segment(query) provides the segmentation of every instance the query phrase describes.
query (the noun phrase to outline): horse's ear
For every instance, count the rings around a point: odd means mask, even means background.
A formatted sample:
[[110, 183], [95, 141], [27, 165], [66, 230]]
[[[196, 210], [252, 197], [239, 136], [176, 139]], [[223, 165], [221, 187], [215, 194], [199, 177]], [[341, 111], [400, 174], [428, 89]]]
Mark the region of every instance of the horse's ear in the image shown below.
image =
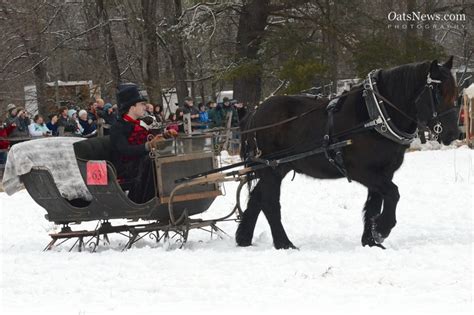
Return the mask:
[[449, 69], [452, 69], [453, 61], [453, 56], [451, 55], [448, 60], [449, 61], [446, 61], [443, 65], [443, 67], [445, 67]]
[[437, 74], [439, 71], [439, 69], [438, 60], [436, 59], [432, 61], [430, 67], [430, 72], [433, 76], [433, 74]]

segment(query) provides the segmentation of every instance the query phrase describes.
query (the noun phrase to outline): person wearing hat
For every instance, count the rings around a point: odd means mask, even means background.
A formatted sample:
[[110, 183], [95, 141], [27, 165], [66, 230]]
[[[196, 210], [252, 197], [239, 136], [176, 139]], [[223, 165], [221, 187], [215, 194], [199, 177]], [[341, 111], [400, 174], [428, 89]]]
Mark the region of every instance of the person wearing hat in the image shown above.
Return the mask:
[[83, 128], [79, 122], [77, 110], [73, 109], [69, 109], [67, 112], [68, 120], [68, 124], [69, 128], [65, 128], [65, 131], [68, 131], [72, 132], [75, 136], [81, 136], [83, 132]]
[[210, 128], [215, 128], [222, 127], [223, 125], [223, 119], [224, 119], [223, 115], [222, 106], [217, 104], [214, 100], [212, 100], [207, 103], [207, 107], [209, 108], [208, 112], [208, 116], [210, 123]]
[[[10, 103], [7, 107], [7, 113], [4, 125], [5, 130], [8, 130], [8, 136], [9, 136], [13, 133], [16, 128], [16, 123], [17, 109], [15, 104]], [[8, 141], [8, 146], [10, 146], [10, 144]]]
[[141, 95], [137, 86], [129, 84], [119, 86], [117, 96], [117, 100], [119, 111], [117, 122], [111, 127], [110, 134], [110, 139], [112, 150], [112, 162], [117, 171], [117, 176], [125, 191], [129, 189], [128, 198], [136, 203], [143, 203], [149, 200], [155, 196], [155, 189], [153, 172], [151, 160], [149, 156], [149, 151], [156, 149], [164, 145], [164, 139], [177, 135], [176, 131], [166, 131], [149, 139], [150, 134], [140, 119], [145, 116], [147, 98]]
[[[102, 118], [104, 119], [105, 123], [111, 126], [112, 125], [117, 121], [117, 115], [116, 106], [114, 107], [111, 103], [107, 103], [104, 105], [103, 112], [103, 113], [101, 117]], [[103, 134], [107, 134], [105, 132], [108, 129], [105, 129]]]
[[[13, 123], [17, 124], [16, 125], [16, 127], [10, 135], [10, 137], [15, 137], [22, 138], [29, 137], [29, 132], [28, 127], [31, 123], [28, 112], [25, 109], [21, 108], [15, 108], [11, 111], [11, 115], [16, 112], [16, 116], [13, 120]], [[11, 125], [12, 120], [9, 120]]]
[[223, 104], [222, 108], [223, 110], [224, 124], [226, 124], [228, 115], [232, 114], [231, 123], [231, 127], [237, 127], [238, 125], [238, 115], [236, 110], [233, 104], [229, 98], [224, 96], [223, 100]]
[[5, 124], [9, 126], [13, 123], [14, 123], [17, 115], [17, 109], [15, 104], [10, 103], [7, 107], [7, 116], [5, 122]]

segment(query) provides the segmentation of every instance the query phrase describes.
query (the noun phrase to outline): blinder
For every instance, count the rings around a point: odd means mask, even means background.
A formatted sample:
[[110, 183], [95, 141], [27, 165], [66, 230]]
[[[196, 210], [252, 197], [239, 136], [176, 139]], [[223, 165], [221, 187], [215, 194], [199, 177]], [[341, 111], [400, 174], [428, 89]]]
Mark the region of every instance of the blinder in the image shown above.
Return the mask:
[[[456, 111], [455, 107], [451, 108], [440, 113], [438, 113], [438, 109], [442, 102], [442, 95], [440, 89], [441, 80], [435, 80], [430, 77], [430, 73], [428, 73], [427, 80], [425, 85], [422, 90], [417, 97], [415, 101], [415, 105], [417, 112], [417, 117], [420, 123], [426, 125], [432, 122], [433, 126], [433, 130], [436, 134], [440, 134], [443, 130], [439, 118], [446, 115]], [[427, 107], [426, 104], [430, 104]]]

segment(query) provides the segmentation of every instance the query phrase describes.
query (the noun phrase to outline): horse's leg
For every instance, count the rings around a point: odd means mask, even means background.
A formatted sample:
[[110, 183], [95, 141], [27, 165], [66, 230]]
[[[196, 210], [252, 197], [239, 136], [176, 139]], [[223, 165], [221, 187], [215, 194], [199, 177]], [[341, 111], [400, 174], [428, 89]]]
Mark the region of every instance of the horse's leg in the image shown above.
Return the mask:
[[255, 227], [259, 214], [261, 210], [261, 185], [259, 181], [250, 194], [249, 200], [247, 205], [247, 209], [243, 213], [241, 221], [237, 229], [236, 234], [236, 241], [238, 246], [250, 246], [252, 242], [253, 235]]
[[379, 215], [381, 210], [383, 199], [381, 194], [375, 191], [368, 189], [368, 195], [363, 211], [364, 219], [363, 217], [364, 223], [364, 230], [362, 236], [361, 242], [363, 246], [369, 245], [370, 247], [374, 246], [378, 246], [374, 239], [372, 235], [372, 229], [373, 219], [378, 215]]
[[380, 188], [380, 192], [383, 197], [383, 209], [382, 213], [373, 219], [372, 235], [376, 243], [381, 244], [388, 236], [393, 228], [396, 224], [396, 209], [400, 196], [398, 191], [398, 187], [389, 179], [386, 179], [383, 184]]
[[262, 209], [270, 226], [274, 245], [276, 249], [283, 249], [296, 248], [288, 238], [281, 221], [280, 191], [282, 179], [280, 175], [272, 172], [268, 172], [269, 174], [261, 180], [262, 187], [261, 195], [262, 193]]

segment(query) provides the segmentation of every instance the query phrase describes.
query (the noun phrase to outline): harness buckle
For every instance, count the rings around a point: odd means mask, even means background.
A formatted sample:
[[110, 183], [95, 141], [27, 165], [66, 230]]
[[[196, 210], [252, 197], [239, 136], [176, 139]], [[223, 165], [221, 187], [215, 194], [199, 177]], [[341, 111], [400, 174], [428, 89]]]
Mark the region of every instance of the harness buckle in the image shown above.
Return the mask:
[[433, 128], [433, 130], [438, 136], [443, 130], [443, 128], [440, 122], [439, 122], [435, 124]]
[[364, 83], [364, 93], [366, 93], [366, 91], [371, 90], [372, 90], [372, 87], [369, 81], [367, 80], [365, 80]]
[[379, 117], [365, 124], [364, 125], [365, 128], [372, 127], [378, 125], [383, 124], [383, 121], [381, 117], [379, 115]]
[[440, 80], [436, 80], [431, 78], [430, 73], [428, 73], [427, 77], [427, 81], [425, 81], [429, 84], [433, 83], [437, 83], [439, 84], [443, 82]]

